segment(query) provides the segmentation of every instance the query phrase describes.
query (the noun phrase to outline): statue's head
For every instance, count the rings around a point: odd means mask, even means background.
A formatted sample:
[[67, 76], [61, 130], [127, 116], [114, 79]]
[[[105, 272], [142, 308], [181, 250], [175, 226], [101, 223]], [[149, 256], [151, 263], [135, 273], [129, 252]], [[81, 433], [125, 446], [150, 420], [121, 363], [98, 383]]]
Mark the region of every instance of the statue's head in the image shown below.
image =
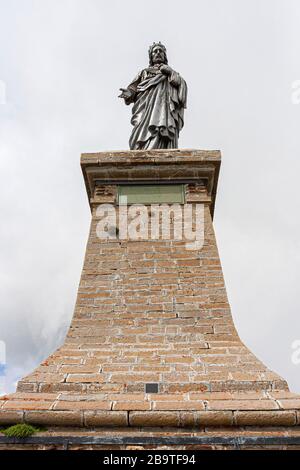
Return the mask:
[[149, 65], [152, 66], [155, 64], [159, 64], [161, 63], [168, 64], [166, 49], [166, 47], [160, 42], [156, 43], [152, 43], [154, 44], [149, 47]]

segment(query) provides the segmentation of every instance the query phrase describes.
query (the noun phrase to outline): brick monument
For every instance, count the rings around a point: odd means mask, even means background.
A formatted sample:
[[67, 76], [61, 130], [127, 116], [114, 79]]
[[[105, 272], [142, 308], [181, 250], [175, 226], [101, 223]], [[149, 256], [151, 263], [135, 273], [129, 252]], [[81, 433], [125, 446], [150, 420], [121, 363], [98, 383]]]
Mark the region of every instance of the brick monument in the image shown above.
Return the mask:
[[[234, 326], [228, 301], [212, 223], [221, 158], [220, 151], [159, 149], [106, 152], [82, 155], [81, 164], [92, 215], [91, 226], [73, 319], [63, 345], [49, 357], [31, 374], [19, 381], [16, 393], [0, 398], [0, 426], [22, 422], [46, 426], [48, 431], [33, 438], [31, 445], [42, 446], [58, 445], [63, 445], [97, 448], [127, 448], [133, 444], [141, 448], [175, 445], [179, 448], [250, 448], [254, 446], [285, 448], [299, 445], [300, 396], [290, 392], [286, 381], [265, 366], [241, 341]], [[145, 204], [149, 222], [154, 218], [150, 204], [176, 204], [177, 208], [202, 207], [204, 238], [198, 248], [189, 249], [185, 238], [149, 238], [149, 226], [146, 236], [136, 239], [121, 237], [121, 227], [112, 219], [109, 238], [99, 237], [99, 223], [103, 218], [98, 209], [105, 204], [114, 209], [118, 217], [124, 209], [123, 199], [127, 197], [128, 210], [135, 204]], [[176, 224], [176, 216], [171, 219], [171, 230]]]

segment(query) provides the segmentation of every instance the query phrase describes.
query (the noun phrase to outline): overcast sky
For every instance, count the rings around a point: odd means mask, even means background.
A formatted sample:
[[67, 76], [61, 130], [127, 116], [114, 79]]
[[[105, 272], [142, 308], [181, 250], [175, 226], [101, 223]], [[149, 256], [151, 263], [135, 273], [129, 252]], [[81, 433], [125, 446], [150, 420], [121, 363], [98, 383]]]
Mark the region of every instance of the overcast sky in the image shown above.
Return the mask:
[[0, 0], [0, 216], [0, 340], [5, 341], [7, 350], [7, 390], [14, 390], [16, 380], [34, 368], [61, 344], [72, 317], [89, 228], [90, 214], [79, 162], [81, 152], [127, 149], [130, 132], [130, 108], [117, 98], [119, 88], [127, 85], [141, 68], [148, 64], [148, 46], [159, 39], [167, 46], [170, 65], [184, 77], [188, 85], [188, 107], [179, 143], [180, 148], [220, 149], [223, 157], [215, 213], [215, 229], [234, 321], [242, 339], [251, 350], [272, 369], [287, 379], [292, 390], [300, 392], [300, 365], [292, 361], [293, 342], [300, 339], [300, 222], [299, 217], [300, 139], [299, 135], [300, 107], [292, 98], [292, 87], [300, 77], [300, 1], [295, 0], [153, 0], [10, 0]]

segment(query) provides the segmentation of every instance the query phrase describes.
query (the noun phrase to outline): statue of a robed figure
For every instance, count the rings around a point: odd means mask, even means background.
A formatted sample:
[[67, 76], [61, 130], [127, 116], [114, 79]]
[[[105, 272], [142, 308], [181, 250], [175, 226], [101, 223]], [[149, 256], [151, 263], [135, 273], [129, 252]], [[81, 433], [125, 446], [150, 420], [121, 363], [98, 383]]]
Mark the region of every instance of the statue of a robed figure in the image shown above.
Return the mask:
[[178, 148], [178, 139], [179, 133], [184, 124], [184, 109], [186, 108], [187, 94], [187, 85], [183, 78], [168, 65], [166, 50], [165, 46], [158, 42], [149, 47], [149, 66], [141, 71], [126, 89], [121, 88], [122, 93], [118, 96], [122, 97], [127, 105], [133, 103], [131, 123], [133, 127], [129, 142], [131, 150], [138, 149], [153, 149]]

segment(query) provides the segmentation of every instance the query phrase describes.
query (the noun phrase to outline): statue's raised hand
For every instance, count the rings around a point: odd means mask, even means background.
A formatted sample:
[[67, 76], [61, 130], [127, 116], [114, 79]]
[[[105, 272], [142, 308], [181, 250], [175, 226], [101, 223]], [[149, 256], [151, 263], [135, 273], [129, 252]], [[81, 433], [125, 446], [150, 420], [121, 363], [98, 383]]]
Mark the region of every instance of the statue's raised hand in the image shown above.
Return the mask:
[[121, 88], [119, 89], [123, 92], [119, 95], [118, 96], [118, 97], [126, 99], [129, 99], [130, 98], [132, 94], [130, 90]]

